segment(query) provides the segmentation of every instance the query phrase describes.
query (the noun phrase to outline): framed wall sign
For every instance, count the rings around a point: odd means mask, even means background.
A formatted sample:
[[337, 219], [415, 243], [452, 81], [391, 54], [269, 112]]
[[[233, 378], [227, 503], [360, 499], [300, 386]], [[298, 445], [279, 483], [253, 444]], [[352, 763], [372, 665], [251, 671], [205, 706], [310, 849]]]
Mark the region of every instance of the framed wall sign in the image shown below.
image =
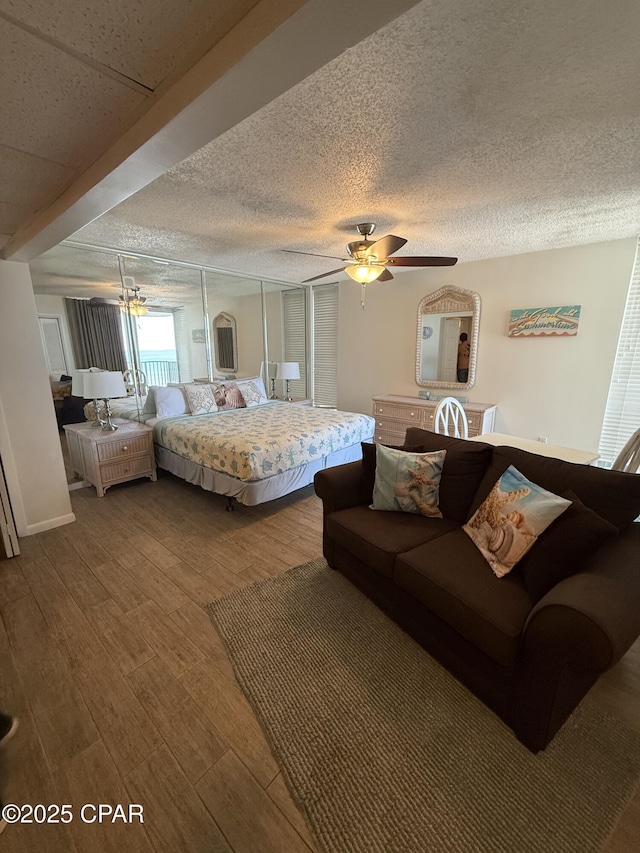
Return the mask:
[[513, 337], [546, 336], [577, 336], [581, 308], [580, 304], [572, 306], [559, 306], [511, 310], [508, 331], [508, 336]]

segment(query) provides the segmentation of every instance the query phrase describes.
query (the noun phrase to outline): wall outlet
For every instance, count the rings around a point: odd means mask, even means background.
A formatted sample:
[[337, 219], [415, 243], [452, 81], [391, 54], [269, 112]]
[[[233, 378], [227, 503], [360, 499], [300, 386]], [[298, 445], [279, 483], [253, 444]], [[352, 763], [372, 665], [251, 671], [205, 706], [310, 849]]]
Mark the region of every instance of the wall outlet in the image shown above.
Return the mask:
[[547, 443], [548, 440], [546, 436], [538, 436], [537, 440], [542, 443]]

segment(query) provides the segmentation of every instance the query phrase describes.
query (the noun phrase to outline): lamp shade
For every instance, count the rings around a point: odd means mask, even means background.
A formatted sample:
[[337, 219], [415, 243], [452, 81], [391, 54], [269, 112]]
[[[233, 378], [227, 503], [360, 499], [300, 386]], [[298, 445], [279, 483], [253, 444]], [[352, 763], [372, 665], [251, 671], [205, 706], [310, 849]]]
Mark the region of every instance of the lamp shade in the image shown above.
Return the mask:
[[295, 380], [300, 379], [299, 363], [295, 362], [284, 362], [278, 363], [277, 372], [277, 378], [283, 380]]
[[89, 371], [87, 370], [76, 370], [72, 372], [72, 388], [71, 392], [73, 396], [84, 398], [85, 397], [84, 388], [84, 377], [88, 375]]
[[350, 277], [357, 282], [366, 284], [371, 282], [378, 278], [386, 268], [382, 265], [371, 263], [364, 263], [356, 265], [349, 265], [344, 269]]
[[126, 388], [124, 382], [122, 373], [118, 371], [104, 371], [100, 372], [90, 372], [83, 375], [83, 385], [84, 397], [96, 399], [105, 399], [126, 396]]

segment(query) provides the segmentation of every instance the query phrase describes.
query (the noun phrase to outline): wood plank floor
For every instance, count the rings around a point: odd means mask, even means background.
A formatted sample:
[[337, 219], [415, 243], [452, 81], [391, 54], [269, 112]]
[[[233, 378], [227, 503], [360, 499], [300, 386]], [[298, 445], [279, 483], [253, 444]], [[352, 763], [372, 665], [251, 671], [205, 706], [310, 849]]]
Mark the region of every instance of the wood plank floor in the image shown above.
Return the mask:
[[[0, 788], [4, 802], [73, 804], [76, 819], [68, 825], [11, 825], [0, 836], [0, 852], [59, 851], [188, 851], [192, 853], [292, 853], [316, 850], [311, 835], [292, 800], [255, 717], [236, 682], [225, 649], [201, 606], [229, 591], [321, 555], [321, 506], [311, 487], [271, 504], [226, 513], [226, 501], [164, 474], [155, 484], [144, 479], [112, 488], [101, 500], [91, 487], [70, 493], [77, 523], [21, 540], [22, 555], [9, 561], [0, 557], [0, 706], [21, 717], [17, 736], [2, 750]], [[602, 708], [640, 730], [640, 643], [597, 686], [593, 692]], [[77, 816], [84, 803], [145, 803], [144, 824], [83, 823]], [[627, 808], [606, 847], [607, 853], [637, 852], [640, 833], [640, 791]]]

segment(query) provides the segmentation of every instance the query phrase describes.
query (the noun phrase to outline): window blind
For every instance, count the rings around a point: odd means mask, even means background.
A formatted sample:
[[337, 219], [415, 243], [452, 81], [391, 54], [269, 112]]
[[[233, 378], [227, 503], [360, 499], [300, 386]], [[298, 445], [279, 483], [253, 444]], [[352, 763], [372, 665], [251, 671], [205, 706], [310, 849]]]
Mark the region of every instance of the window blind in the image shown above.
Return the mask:
[[337, 409], [337, 367], [338, 345], [338, 284], [314, 286], [312, 290], [313, 298], [313, 391], [314, 405]]
[[305, 398], [307, 394], [306, 385], [306, 293], [304, 289], [296, 289], [286, 290], [282, 293], [284, 361], [289, 362], [298, 362], [300, 370], [300, 380], [290, 380], [291, 396]]
[[629, 438], [640, 426], [640, 252], [637, 248], [633, 272], [623, 319], [603, 424], [599, 448], [600, 459], [598, 463], [605, 467], [610, 467]]

